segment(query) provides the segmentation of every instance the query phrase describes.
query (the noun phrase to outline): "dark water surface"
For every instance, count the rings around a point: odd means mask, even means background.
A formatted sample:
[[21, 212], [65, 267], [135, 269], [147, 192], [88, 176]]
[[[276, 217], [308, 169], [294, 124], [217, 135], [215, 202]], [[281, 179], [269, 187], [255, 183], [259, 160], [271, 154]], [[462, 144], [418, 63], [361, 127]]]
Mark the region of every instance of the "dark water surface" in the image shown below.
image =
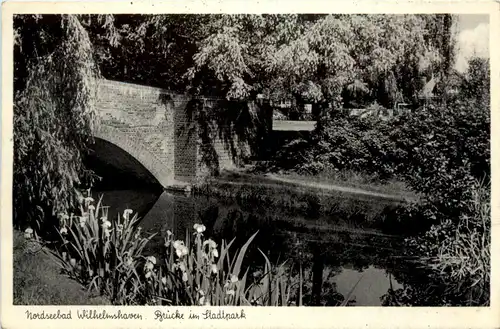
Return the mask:
[[407, 264], [401, 237], [386, 235], [376, 230], [364, 228], [348, 219], [329, 216], [312, 218], [286, 213], [279, 209], [271, 209], [257, 205], [243, 205], [232, 201], [203, 196], [188, 196], [166, 192], [134, 189], [124, 190], [93, 191], [103, 195], [103, 203], [116, 213], [110, 215], [115, 216], [127, 208], [137, 211], [142, 219], [140, 225], [147, 232], [159, 234], [153, 239], [148, 252], [154, 254], [160, 253], [168, 229], [183, 240], [187, 230], [193, 233], [193, 223], [203, 223], [207, 228], [205, 236], [213, 238], [219, 245], [222, 239], [229, 241], [236, 236], [236, 241], [232, 248], [233, 252], [258, 230], [259, 232], [246, 255], [244, 265], [256, 269], [264, 264], [264, 260], [257, 248], [263, 251], [275, 265], [286, 260], [294, 264], [296, 268], [301, 264], [305, 274], [305, 302], [310, 305], [321, 305], [330, 306], [337, 305], [346, 299], [350, 300], [349, 305], [364, 306], [391, 305], [391, 297], [395, 292], [404, 293], [408, 291], [405, 282], [419, 282], [414, 277], [415, 267]]

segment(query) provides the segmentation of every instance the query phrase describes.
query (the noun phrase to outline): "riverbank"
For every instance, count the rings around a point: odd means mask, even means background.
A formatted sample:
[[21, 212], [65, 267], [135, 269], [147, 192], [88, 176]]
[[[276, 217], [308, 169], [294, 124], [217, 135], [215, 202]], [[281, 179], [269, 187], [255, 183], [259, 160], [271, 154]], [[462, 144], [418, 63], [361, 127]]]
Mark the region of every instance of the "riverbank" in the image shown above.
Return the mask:
[[393, 218], [392, 214], [407, 201], [403, 199], [391, 197], [382, 197], [373, 194], [359, 193], [348, 193], [334, 189], [319, 188], [311, 185], [285, 181], [262, 176], [233, 173], [225, 173], [219, 177], [209, 179], [205, 183], [194, 188], [194, 194], [214, 196], [221, 199], [232, 200], [247, 208], [255, 206], [277, 208], [285, 214], [303, 215], [309, 218], [318, 218], [324, 216], [332, 216], [347, 219], [364, 225], [371, 226], [376, 223], [385, 225], [387, 220]]
[[237, 171], [226, 171], [217, 179], [222, 180], [231, 180], [234, 182], [244, 182], [258, 184], [270, 184], [281, 185], [300, 188], [304, 187], [321, 191], [344, 193], [347, 198], [364, 198], [368, 197], [374, 199], [392, 200], [396, 202], [418, 202], [419, 198], [417, 194], [410, 190], [403, 182], [397, 181], [378, 182], [370, 181], [366, 178], [355, 174], [339, 174], [334, 176], [328, 175], [300, 175], [296, 173], [264, 173], [254, 174], [247, 170], [241, 170]]
[[370, 222], [376, 219], [383, 222], [396, 209], [413, 202], [418, 202], [418, 197], [410, 191], [398, 194], [391, 194], [329, 183], [314, 182], [304, 177], [297, 178], [290, 175], [269, 174], [253, 174], [245, 169], [236, 171], [224, 171], [217, 177], [210, 178], [202, 184], [195, 187], [194, 192], [199, 194], [210, 195], [222, 198], [232, 199], [242, 204], [256, 204], [275, 207], [295, 213], [300, 213], [310, 217], [325, 215], [337, 215], [346, 218], [356, 218], [362, 222]]
[[99, 296], [95, 296], [87, 292], [82, 285], [66, 276], [61, 273], [61, 268], [56, 264], [54, 256], [49, 252], [47, 248], [32, 240], [30, 241], [26, 240], [21, 232], [14, 230], [13, 235], [13, 305], [105, 305], [110, 304], [107, 299]]

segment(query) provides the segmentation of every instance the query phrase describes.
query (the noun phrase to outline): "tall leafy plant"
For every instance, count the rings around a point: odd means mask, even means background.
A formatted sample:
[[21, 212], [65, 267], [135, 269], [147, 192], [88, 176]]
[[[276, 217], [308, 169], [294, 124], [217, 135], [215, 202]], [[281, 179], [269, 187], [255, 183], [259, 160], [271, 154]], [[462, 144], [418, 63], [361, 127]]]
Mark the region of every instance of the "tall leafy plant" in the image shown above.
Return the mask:
[[53, 15], [43, 16], [23, 15], [15, 17], [15, 27], [17, 38], [15, 53], [15, 67], [18, 72], [14, 105], [14, 224], [18, 226], [31, 226], [39, 229], [53, 227], [56, 221], [46, 220], [54, 214], [74, 206], [78, 196], [75, 189], [86, 180], [92, 180], [92, 175], [82, 166], [82, 156], [91, 141], [96, 120], [95, 107], [95, 97], [98, 69], [94, 63], [91, 43], [86, 32], [76, 17], [69, 15]]

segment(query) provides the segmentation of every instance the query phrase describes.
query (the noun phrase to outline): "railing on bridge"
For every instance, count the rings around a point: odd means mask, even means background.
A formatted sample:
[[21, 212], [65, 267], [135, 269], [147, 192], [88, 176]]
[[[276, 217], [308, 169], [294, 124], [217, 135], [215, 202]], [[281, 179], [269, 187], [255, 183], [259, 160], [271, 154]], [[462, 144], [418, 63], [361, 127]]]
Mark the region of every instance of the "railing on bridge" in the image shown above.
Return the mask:
[[306, 121], [286, 120], [273, 120], [273, 124], [272, 127], [273, 131], [313, 131], [316, 125], [316, 121]]

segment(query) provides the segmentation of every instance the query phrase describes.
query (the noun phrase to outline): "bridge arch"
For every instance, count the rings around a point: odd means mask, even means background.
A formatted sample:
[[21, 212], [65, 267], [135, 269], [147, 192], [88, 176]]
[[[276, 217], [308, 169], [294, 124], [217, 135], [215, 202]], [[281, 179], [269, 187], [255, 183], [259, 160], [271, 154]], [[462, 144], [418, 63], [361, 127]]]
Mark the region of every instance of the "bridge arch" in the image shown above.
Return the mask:
[[[95, 134], [95, 142], [94, 146], [100, 146], [101, 151], [97, 150], [95, 156], [101, 158], [106, 158], [106, 162], [110, 162], [116, 165], [122, 165], [134, 167], [133, 161], [139, 164], [148, 171], [146, 175], [144, 171], [138, 170], [141, 176], [148, 180], [154, 179], [163, 187], [169, 186], [173, 180], [173, 170], [167, 166], [142, 142], [140, 138], [134, 138], [134, 134], [115, 127], [105, 125], [101, 125], [97, 130]], [[103, 146], [101, 141], [112, 144], [129, 156], [118, 156], [117, 153], [109, 152], [109, 148]], [[113, 159], [110, 157], [120, 157], [120, 159]]]

